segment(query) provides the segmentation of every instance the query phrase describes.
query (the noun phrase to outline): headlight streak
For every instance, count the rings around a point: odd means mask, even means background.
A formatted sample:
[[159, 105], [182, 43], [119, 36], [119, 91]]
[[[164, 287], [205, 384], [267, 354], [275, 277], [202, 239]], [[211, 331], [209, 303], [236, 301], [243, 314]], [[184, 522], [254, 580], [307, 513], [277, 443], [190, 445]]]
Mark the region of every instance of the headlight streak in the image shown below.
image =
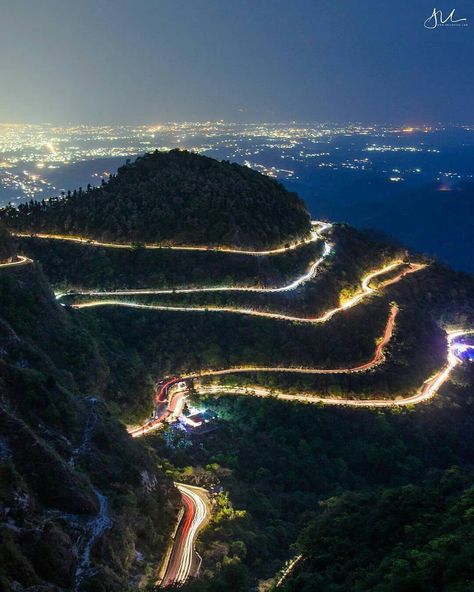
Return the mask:
[[283, 571], [280, 575], [278, 579], [275, 583], [275, 588], [280, 587], [303, 558], [303, 555], [299, 554], [289, 561]]
[[[287, 285], [276, 287], [263, 288], [252, 286], [215, 286], [199, 288], [181, 288], [159, 289], [146, 288], [137, 290], [131, 289], [107, 291], [95, 290], [90, 290], [76, 291], [72, 293], [60, 293], [56, 294], [56, 299], [59, 300], [69, 296], [98, 296], [100, 297], [109, 296], [167, 295], [218, 292], [237, 292], [260, 293], [278, 293], [291, 291], [296, 289], [315, 277], [321, 264], [322, 264], [332, 251], [332, 245], [328, 242], [324, 240], [323, 252], [320, 258], [311, 264], [307, 272]], [[320, 223], [319, 229], [313, 232], [313, 236], [318, 240], [322, 240], [321, 232], [329, 229], [332, 225], [325, 223]], [[318, 223], [313, 222], [314, 225]]]
[[194, 387], [197, 392], [203, 394], [216, 394], [220, 393], [250, 395], [265, 397], [269, 396], [288, 401], [297, 401], [311, 403], [319, 403], [329, 405], [370, 408], [394, 407], [412, 405], [426, 402], [435, 396], [441, 387], [448, 379], [454, 368], [463, 362], [453, 352], [453, 344], [455, 339], [467, 335], [474, 334], [473, 329], [448, 332], [448, 349], [446, 365], [442, 369], [426, 380], [415, 395], [396, 399], [350, 399], [327, 397], [320, 397], [310, 394], [290, 394], [260, 386], [248, 387], [231, 387], [219, 385], [204, 386], [200, 385]]
[[[133, 308], [144, 309], [192, 312], [229, 312], [268, 317], [292, 322], [321, 323], [329, 321], [336, 313], [346, 310], [357, 305], [365, 298], [385, 287], [400, 281], [405, 275], [421, 270], [427, 266], [423, 264], [411, 264], [396, 276], [381, 282], [377, 289], [370, 287], [371, 282], [376, 278], [392, 271], [404, 264], [400, 259], [369, 273], [362, 279], [360, 292], [338, 307], [330, 310], [319, 317], [313, 318], [296, 317], [258, 311], [228, 308], [182, 307], [151, 305], [143, 305], [136, 303], [125, 303], [118, 301], [100, 301], [75, 305], [78, 308], [87, 308], [93, 306], [129, 306]], [[182, 376], [174, 381], [244, 372], [283, 372], [309, 374], [336, 374], [362, 372], [370, 369], [383, 360], [383, 349], [392, 335], [395, 318], [399, 308], [393, 304], [382, 340], [377, 347], [373, 359], [357, 367], [330, 369], [283, 367], [261, 367], [253, 366], [203, 371]], [[148, 421], [141, 426], [129, 428], [129, 432], [132, 437], [141, 437], [161, 427], [164, 421], [176, 419], [175, 409], [181, 405], [186, 394], [180, 393], [176, 398], [168, 395], [166, 411], [161, 412], [160, 416]], [[303, 400], [307, 402], [333, 404], [338, 405], [345, 404], [353, 406], [387, 406], [391, 403], [386, 400], [373, 401], [333, 399], [304, 395], [289, 395], [285, 393], [281, 393], [279, 398], [291, 400]], [[254, 394], [258, 396], [276, 395], [260, 386], [253, 389], [245, 387], [223, 387], [216, 386], [204, 387], [200, 386], [197, 390], [202, 393], [209, 393], [226, 392], [236, 394]]]
[[[124, 306], [141, 309], [193, 312], [199, 311], [227, 312], [252, 315], [293, 322], [318, 323], [327, 322], [337, 313], [355, 306], [379, 289], [399, 281], [407, 274], [424, 268], [425, 264], [410, 264], [395, 277], [381, 282], [377, 290], [369, 285], [373, 280], [392, 271], [405, 264], [400, 259], [367, 274], [362, 278], [360, 291], [341, 305], [327, 311], [319, 317], [307, 318], [253, 310], [228, 307], [195, 307], [148, 305], [107, 300], [75, 304], [74, 308], [86, 308], [98, 306]], [[363, 372], [380, 363], [383, 359], [383, 349], [391, 336], [398, 308], [393, 304], [382, 340], [377, 347], [373, 358], [367, 362], [356, 367], [328, 369], [318, 368], [278, 367], [263, 367], [259, 366], [235, 367], [217, 370], [205, 370], [201, 372], [182, 376], [179, 380], [236, 373], [253, 372], [283, 372], [309, 374], [333, 374]], [[132, 437], [142, 436], [159, 427], [166, 419], [175, 418], [184, 403], [185, 393], [172, 393], [167, 400], [167, 409], [157, 417], [143, 425], [129, 430]], [[307, 273], [288, 285], [281, 288], [261, 289], [265, 291], [284, 291], [294, 289], [312, 277], [322, 261], [331, 251], [331, 245], [325, 241], [323, 255], [310, 269]], [[328, 223], [313, 222], [313, 239], [319, 241], [321, 232], [331, 227]], [[268, 396], [264, 388], [256, 387], [252, 392], [260, 396]], [[235, 387], [232, 393], [249, 393], [249, 388]], [[16, 265], [31, 261], [22, 257]], [[346, 404], [368, 404], [364, 401], [354, 402]], [[205, 388], [214, 389], [223, 387], [200, 387], [203, 393]], [[295, 397], [281, 393], [280, 397]], [[329, 398], [321, 402], [331, 403]], [[320, 397], [311, 399], [320, 402]], [[334, 404], [341, 404], [338, 399]], [[308, 401], [308, 396], [303, 397]]]
[[[220, 246], [175, 245], [157, 244], [146, 244], [140, 245], [140, 248], [155, 250], [197, 251], [231, 253], [252, 256], [265, 256], [281, 254], [298, 248], [305, 244], [319, 240], [318, 231], [311, 230], [309, 236], [287, 246], [277, 247], [273, 249], [261, 250], [249, 250]], [[48, 233], [20, 232], [15, 232], [12, 236], [23, 237], [29, 237], [79, 243], [108, 248], [121, 249], [135, 249], [134, 243], [126, 243], [104, 242], [83, 237], [65, 235]], [[332, 224], [316, 221], [311, 221], [312, 226], [319, 225], [321, 229], [329, 228]]]
[[192, 379], [197, 379], [208, 376], [218, 376], [222, 375], [255, 372], [314, 374], [348, 374], [368, 371], [382, 363], [385, 359], [384, 349], [392, 337], [396, 318], [399, 310], [397, 304], [392, 304], [383, 335], [378, 341], [373, 357], [366, 362], [357, 366], [330, 369], [324, 368], [292, 367], [277, 366], [273, 367], [267, 366], [236, 366], [224, 369], [208, 370], [185, 374], [167, 381], [158, 390], [155, 399], [157, 405], [166, 402], [167, 406], [166, 410], [161, 412], [159, 416], [138, 427], [128, 427], [129, 434], [134, 438], [143, 436], [162, 427], [165, 421], [172, 421], [177, 418], [183, 406], [187, 395], [186, 391], [173, 389], [174, 385], [180, 382]]
[[184, 512], [181, 518], [175, 535], [173, 548], [164, 571], [164, 576], [160, 583], [162, 587], [173, 584], [184, 584], [193, 571], [193, 566], [196, 556], [194, 548], [195, 542], [199, 532], [209, 516], [209, 507], [202, 497], [207, 496], [207, 491], [180, 483], [175, 483], [182, 496]]
[[[207, 386], [197, 383], [194, 389], [201, 394], [225, 394], [273, 397], [283, 400], [362, 408], [383, 408], [412, 405], [429, 401], [449, 378], [452, 372], [462, 361], [462, 352], [474, 346], [455, 343], [461, 337], [474, 334], [474, 329], [462, 329], [448, 332], [448, 347], [446, 365], [426, 380], [415, 395], [393, 399], [378, 398], [370, 399], [350, 399], [331, 397], [322, 397], [309, 393], [292, 394], [262, 386], [230, 386], [215, 384]], [[399, 259], [367, 274], [362, 278], [360, 291], [339, 306], [329, 310], [318, 317], [307, 318], [242, 308], [151, 305], [110, 300], [105, 300], [75, 304], [73, 308], [87, 308], [99, 306], [123, 306], [132, 308], [186, 312], [218, 312], [242, 314], [300, 323], [323, 323], [329, 321], [334, 315], [357, 305], [363, 300], [378, 291], [401, 280], [404, 276], [426, 268], [425, 264], [411, 263], [407, 264]], [[161, 389], [166, 398], [167, 410], [153, 420], [129, 432], [132, 437], [138, 437], [160, 427], [165, 420], [177, 417], [188, 393], [174, 386], [179, 382], [205, 377], [238, 373], [261, 372], [316, 374], [347, 374], [367, 371], [384, 361], [384, 349], [392, 336], [398, 309], [397, 304], [392, 304], [383, 336], [378, 342], [373, 356], [369, 361], [354, 367], [326, 369], [322, 368], [255, 366], [241, 366], [186, 374], [169, 380]], [[193, 571], [196, 556], [194, 545], [199, 532], [209, 515], [208, 505], [194, 488], [187, 485], [175, 483], [181, 493], [184, 506], [183, 516], [179, 523], [173, 548], [167, 559], [167, 564], [161, 585], [184, 584]], [[315, 276], [320, 265], [331, 252], [332, 246], [325, 241], [322, 256], [312, 264], [307, 272], [286, 286], [271, 288], [233, 287], [185, 288], [173, 290], [138, 290], [107, 292], [84, 292], [83, 294], [96, 295], [159, 294], [226, 291], [279, 292], [294, 290]], [[145, 248], [156, 249], [218, 251], [256, 256], [280, 253], [297, 248], [303, 244], [321, 239], [321, 233], [330, 228], [330, 224], [314, 222], [310, 239], [287, 247], [266, 251], [244, 251], [219, 247], [212, 248], [202, 247], [146, 245]], [[40, 237], [78, 242], [114, 248], [132, 248], [132, 245], [120, 245], [87, 240], [82, 238], [53, 235], [35, 235]], [[31, 259], [19, 255], [17, 260], [0, 263], [0, 269], [34, 263]], [[376, 289], [371, 286], [372, 281], [402, 266], [406, 266], [398, 275], [381, 282]], [[282, 576], [283, 580], [301, 558], [297, 557], [287, 567]]]
[[327, 322], [336, 314], [354, 307], [364, 299], [381, 289], [400, 280], [406, 275], [420, 270], [427, 266], [423, 264], [411, 264], [396, 277], [381, 283], [377, 290], [370, 287], [370, 282], [377, 277], [385, 274], [403, 265], [403, 261], [398, 260], [368, 274], [363, 278], [360, 291], [350, 299], [339, 306], [329, 310], [317, 317], [301, 317], [279, 313], [275, 313], [245, 308], [240, 308], [225, 306], [189, 306], [146, 304], [109, 299], [73, 304], [71, 307], [80, 309], [105, 306], [126, 307], [149, 310], [180, 312], [215, 312], [245, 315], [284, 321], [314, 324]]
[[32, 260], [24, 256], [17, 256], [17, 260], [16, 261], [12, 261], [1, 263], [0, 264], [0, 268], [7, 268], [16, 266], [20, 266], [30, 264], [34, 263], [33, 262]]

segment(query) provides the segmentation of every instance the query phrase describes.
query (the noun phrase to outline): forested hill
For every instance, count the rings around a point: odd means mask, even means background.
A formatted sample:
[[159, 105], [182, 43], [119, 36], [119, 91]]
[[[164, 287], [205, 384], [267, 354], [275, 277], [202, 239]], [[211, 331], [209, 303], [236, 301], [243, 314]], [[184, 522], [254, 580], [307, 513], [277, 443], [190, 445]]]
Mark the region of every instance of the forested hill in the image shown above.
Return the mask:
[[152, 243], [221, 245], [251, 248], [272, 247], [306, 235], [310, 228], [310, 219], [304, 203], [296, 194], [288, 192], [281, 184], [246, 167], [180, 150], [147, 154], [123, 166], [100, 187], [70, 192], [62, 198], [20, 205], [17, 209], [10, 207], [1, 211], [0, 216], [9, 227], [18, 231], [58, 233], [84, 236], [99, 240]]

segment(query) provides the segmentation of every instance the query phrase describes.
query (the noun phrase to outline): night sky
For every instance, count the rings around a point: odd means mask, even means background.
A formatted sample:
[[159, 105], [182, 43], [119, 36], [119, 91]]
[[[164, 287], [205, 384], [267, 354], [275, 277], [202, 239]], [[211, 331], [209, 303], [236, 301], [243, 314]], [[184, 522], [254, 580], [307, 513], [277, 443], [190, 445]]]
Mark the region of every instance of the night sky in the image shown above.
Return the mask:
[[423, 23], [433, 10], [433, 0], [384, 1], [380, 0], [71, 0], [2, 0], [0, 7], [0, 122], [65, 123], [146, 123], [201, 120], [306, 122], [311, 121], [421, 123], [425, 122], [474, 123], [474, 0], [452, 0], [454, 4], [436, 4], [446, 15], [455, 7], [456, 18], [467, 17], [468, 26], [425, 29]]

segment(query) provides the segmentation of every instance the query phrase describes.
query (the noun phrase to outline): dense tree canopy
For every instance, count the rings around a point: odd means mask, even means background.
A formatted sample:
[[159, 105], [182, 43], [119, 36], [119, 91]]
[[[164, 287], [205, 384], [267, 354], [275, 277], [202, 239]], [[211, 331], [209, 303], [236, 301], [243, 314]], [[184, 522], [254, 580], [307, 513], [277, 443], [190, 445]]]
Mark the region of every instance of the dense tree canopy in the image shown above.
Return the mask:
[[173, 150], [166, 153], [156, 151], [138, 158], [135, 162], [124, 165], [100, 187], [70, 192], [60, 199], [22, 204], [17, 209], [10, 207], [3, 210], [0, 217], [13, 229], [30, 232], [56, 232], [104, 240], [183, 244], [214, 244], [254, 248], [279, 245], [307, 235], [310, 228], [309, 215], [304, 204], [296, 194], [288, 192], [281, 184], [248, 168], [234, 163], [223, 162], [185, 151]]
[[306, 559], [300, 570], [283, 588], [288, 592], [345, 592], [349, 590], [356, 592], [376, 591], [381, 592], [459, 592], [473, 589], [473, 571], [474, 549], [472, 534], [474, 514], [474, 489], [472, 485], [472, 475], [453, 468], [434, 481], [419, 486], [409, 485], [379, 492], [345, 493], [322, 504], [320, 513], [302, 533], [299, 540], [299, 548]]

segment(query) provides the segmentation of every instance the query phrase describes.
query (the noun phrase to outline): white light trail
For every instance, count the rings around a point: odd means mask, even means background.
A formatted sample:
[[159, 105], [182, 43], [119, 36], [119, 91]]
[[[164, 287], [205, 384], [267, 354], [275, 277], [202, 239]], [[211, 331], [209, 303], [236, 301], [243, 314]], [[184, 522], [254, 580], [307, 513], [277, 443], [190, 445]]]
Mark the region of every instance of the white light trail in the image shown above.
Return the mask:
[[[159, 244], [146, 244], [140, 245], [140, 248], [155, 250], [198, 251], [211, 252], [219, 252], [253, 256], [266, 256], [280, 254], [297, 249], [306, 244], [319, 240], [318, 230], [311, 229], [309, 236], [287, 246], [277, 247], [273, 249], [259, 250], [249, 250], [220, 246], [173, 245]], [[12, 235], [20, 237], [33, 237], [43, 239], [47, 239], [84, 244], [108, 248], [121, 249], [133, 249], [137, 247], [132, 243], [126, 243], [104, 242], [83, 237], [48, 233], [36, 233], [17, 232]], [[318, 225], [322, 228], [331, 226], [332, 225], [313, 220], [311, 223], [314, 227]]]
[[0, 263], [0, 268], [7, 268], [16, 266], [20, 266], [33, 263], [34, 262], [30, 259], [24, 256], [17, 256], [17, 260]]
[[[376, 346], [374, 354], [370, 360], [358, 366], [332, 369], [308, 367], [290, 367], [278, 366], [274, 367], [266, 366], [236, 366], [224, 369], [212, 370], [204, 370], [194, 373], [186, 374], [174, 379], [174, 383], [180, 382], [192, 379], [197, 379], [207, 376], [216, 376], [230, 374], [254, 372], [293, 373], [308, 374], [348, 374], [368, 371], [381, 363], [384, 359], [384, 349], [392, 337], [396, 318], [399, 310], [397, 304], [392, 304], [383, 335]], [[167, 388], [167, 410], [158, 418], [153, 419], [140, 426], [130, 426], [128, 430], [130, 435], [135, 438], [144, 436], [162, 427], [165, 421], [173, 421], [177, 417], [179, 410], [183, 407], [187, 392], [181, 388], [173, 389], [173, 383], [166, 383], [171, 385]]]
[[191, 488], [182, 484], [176, 484], [181, 493], [189, 497], [194, 505], [195, 509], [193, 520], [183, 547], [182, 558], [178, 572], [175, 581], [184, 583], [188, 577], [190, 573], [192, 565], [194, 553], [194, 543], [199, 530], [207, 517], [207, 506], [198, 494]]
[[294, 569], [303, 558], [304, 557], [300, 554], [292, 559], [286, 566], [278, 579], [275, 584], [276, 588], [280, 587], [288, 577]]
[[178, 527], [175, 536], [173, 549], [168, 557], [168, 561], [165, 568], [161, 586], [168, 586], [174, 584], [184, 584], [188, 578], [193, 572], [193, 565], [195, 562], [195, 554], [194, 545], [200, 530], [204, 525], [208, 518], [210, 513], [206, 498], [208, 494], [205, 490], [180, 483], [175, 483], [182, 496], [183, 501], [184, 513], [180, 515]]
[[368, 274], [363, 278], [360, 291], [350, 299], [339, 306], [329, 310], [317, 317], [301, 317], [279, 313], [275, 313], [246, 308], [242, 308], [227, 306], [198, 306], [143, 304], [110, 299], [73, 304], [72, 308], [91, 308], [105, 306], [126, 307], [147, 310], [182, 312], [216, 312], [246, 315], [284, 321], [315, 324], [327, 322], [336, 314], [355, 306], [379, 289], [396, 282], [406, 275], [424, 269], [425, 264], [411, 264], [396, 277], [381, 283], [378, 289], [369, 287], [370, 282], [379, 276], [387, 273], [403, 265], [403, 261], [398, 260]]
[[273, 397], [284, 400], [312, 403], [320, 403], [328, 405], [344, 406], [368, 408], [375, 408], [404, 406], [422, 403], [427, 401], [434, 397], [441, 387], [448, 379], [453, 370], [461, 361], [453, 352], [453, 340], [461, 336], [473, 334], [474, 330], [468, 329], [448, 333], [448, 351], [446, 364], [442, 369], [426, 380], [416, 394], [411, 396], [393, 399], [380, 398], [376, 399], [350, 399], [318, 396], [309, 393], [293, 394], [260, 386], [242, 387], [237, 386], [213, 385], [207, 386], [195, 385], [195, 390], [202, 394], [217, 394], [221, 393], [247, 395], [252, 395], [262, 397]]
[[[323, 251], [321, 257], [310, 265], [308, 271], [290, 283], [285, 286], [264, 288], [252, 286], [243, 287], [235, 286], [215, 286], [199, 288], [182, 288], [160, 289], [145, 288], [145, 289], [133, 289], [106, 291], [98, 290], [88, 290], [76, 291], [72, 293], [60, 293], [56, 294], [56, 299], [59, 300], [68, 296], [123, 296], [146, 295], [167, 295], [218, 292], [238, 292], [261, 293], [275, 293], [292, 291], [298, 288], [308, 281], [315, 277], [320, 266], [332, 251], [332, 245], [325, 241], [323, 247]], [[332, 226], [328, 224], [321, 223], [321, 228], [316, 232], [318, 239], [322, 238], [320, 233]]]

